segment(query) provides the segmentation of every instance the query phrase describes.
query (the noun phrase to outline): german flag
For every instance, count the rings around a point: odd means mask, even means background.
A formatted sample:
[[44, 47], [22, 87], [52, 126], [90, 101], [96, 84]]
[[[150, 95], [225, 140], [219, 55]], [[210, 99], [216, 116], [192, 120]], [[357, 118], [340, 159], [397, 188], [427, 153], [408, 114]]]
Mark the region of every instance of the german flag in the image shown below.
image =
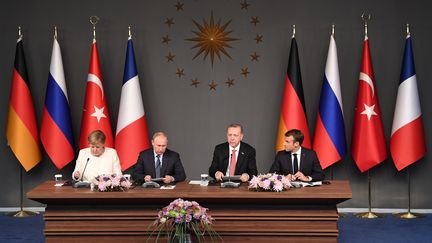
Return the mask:
[[15, 60], [10, 94], [6, 134], [7, 140], [10, 147], [18, 160], [27, 172], [40, 162], [41, 158], [41, 154], [39, 146], [39, 140], [32, 97], [29, 86], [24, 53], [22, 39], [22, 35], [17, 40]]
[[295, 37], [293, 35], [292, 39], [287, 71], [285, 79], [285, 86], [282, 100], [282, 104], [276, 143], [276, 151], [284, 150], [284, 141], [285, 137], [284, 135], [288, 130], [295, 129], [301, 130], [304, 135], [304, 139], [302, 147], [311, 148], [311, 143], [307, 121], [306, 112], [300, 66], [297, 44]]

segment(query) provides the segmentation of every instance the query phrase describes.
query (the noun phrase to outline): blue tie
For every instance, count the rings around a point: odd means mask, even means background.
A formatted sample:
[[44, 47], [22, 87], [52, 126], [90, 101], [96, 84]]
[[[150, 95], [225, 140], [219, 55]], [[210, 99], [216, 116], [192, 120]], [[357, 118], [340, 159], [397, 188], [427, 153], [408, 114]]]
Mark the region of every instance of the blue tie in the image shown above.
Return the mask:
[[157, 157], [156, 166], [155, 168], [156, 172], [156, 178], [160, 178], [161, 174], [161, 163], [160, 156], [159, 154], [155, 157]]

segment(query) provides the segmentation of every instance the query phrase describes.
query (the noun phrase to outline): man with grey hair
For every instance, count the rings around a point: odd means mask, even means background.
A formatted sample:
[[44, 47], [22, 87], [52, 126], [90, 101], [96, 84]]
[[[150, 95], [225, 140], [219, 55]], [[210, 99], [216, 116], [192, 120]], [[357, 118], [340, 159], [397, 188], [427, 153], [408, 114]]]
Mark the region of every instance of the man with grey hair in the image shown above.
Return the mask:
[[155, 178], [163, 178], [163, 182], [167, 184], [173, 182], [183, 181], [186, 179], [186, 175], [178, 153], [171, 150], [167, 149], [168, 141], [167, 135], [162, 132], [157, 132], [153, 135], [152, 142], [152, 148], [145, 150], [140, 153], [136, 164], [134, 170], [133, 175], [134, 181], [143, 181], [148, 182]]
[[214, 177], [217, 181], [221, 181], [225, 175], [226, 176], [240, 175], [240, 181], [245, 182], [252, 178], [253, 175], [257, 175], [256, 156], [256, 152], [254, 148], [248, 144], [242, 141], [243, 137], [243, 127], [239, 124], [232, 124], [227, 127], [227, 142], [217, 145], [214, 150], [213, 159], [209, 171], [210, 176]]

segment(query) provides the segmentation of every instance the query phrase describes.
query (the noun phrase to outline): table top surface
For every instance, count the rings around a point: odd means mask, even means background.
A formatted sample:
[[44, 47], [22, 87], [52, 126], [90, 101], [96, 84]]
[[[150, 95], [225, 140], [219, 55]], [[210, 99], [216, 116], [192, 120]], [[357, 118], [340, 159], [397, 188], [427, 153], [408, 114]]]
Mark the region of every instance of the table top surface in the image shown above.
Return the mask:
[[331, 184], [312, 187], [294, 188], [281, 192], [258, 192], [248, 190], [248, 184], [243, 182], [239, 188], [221, 188], [218, 184], [214, 185], [204, 186], [190, 184], [186, 181], [177, 183], [174, 189], [144, 188], [137, 186], [123, 192], [104, 192], [92, 191], [88, 188], [75, 188], [68, 186], [56, 187], [54, 181], [47, 181], [39, 185], [27, 193], [27, 198], [43, 203], [63, 203], [69, 200], [74, 200], [83, 202], [98, 201], [102, 200], [106, 202], [127, 199], [137, 201], [171, 200], [177, 198], [184, 198], [184, 199], [213, 201], [222, 200], [228, 201], [249, 200], [267, 200], [271, 199], [275, 202], [279, 200], [287, 200], [294, 201], [298, 200], [315, 201], [326, 201], [338, 203], [352, 198], [352, 192], [348, 180], [336, 180], [329, 183]]

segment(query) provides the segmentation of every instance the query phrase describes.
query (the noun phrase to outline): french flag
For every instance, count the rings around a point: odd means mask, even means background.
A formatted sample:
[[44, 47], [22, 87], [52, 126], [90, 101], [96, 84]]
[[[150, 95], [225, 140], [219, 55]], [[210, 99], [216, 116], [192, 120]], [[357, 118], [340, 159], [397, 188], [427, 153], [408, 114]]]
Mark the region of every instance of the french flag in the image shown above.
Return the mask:
[[66, 165], [73, 160], [75, 156], [74, 149], [74, 143], [72, 131], [70, 111], [66, 84], [64, 74], [60, 45], [55, 37], [54, 39], [51, 60], [46, 92], [45, 103], [43, 111], [40, 137], [45, 150], [52, 161], [58, 169], [62, 169]]
[[390, 142], [390, 151], [397, 170], [399, 171], [422, 158], [426, 152], [426, 146], [423, 127], [422, 115], [419, 98], [414, 62], [411, 37], [408, 32], [405, 43], [405, 47], [400, 80], [398, 90]]
[[325, 72], [321, 93], [319, 107], [316, 124], [313, 148], [316, 152], [322, 167], [324, 169], [337, 162], [343, 159], [347, 152], [345, 130], [344, 123], [342, 99], [341, 93], [339, 73], [336, 42], [331, 34]]
[[115, 146], [121, 163], [121, 167], [123, 171], [127, 169], [136, 163], [139, 153], [143, 150], [150, 148], [150, 145], [144, 108], [141, 93], [132, 40], [130, 35], [128, 40], [124, 74], [117, 125], [116, 133]]

